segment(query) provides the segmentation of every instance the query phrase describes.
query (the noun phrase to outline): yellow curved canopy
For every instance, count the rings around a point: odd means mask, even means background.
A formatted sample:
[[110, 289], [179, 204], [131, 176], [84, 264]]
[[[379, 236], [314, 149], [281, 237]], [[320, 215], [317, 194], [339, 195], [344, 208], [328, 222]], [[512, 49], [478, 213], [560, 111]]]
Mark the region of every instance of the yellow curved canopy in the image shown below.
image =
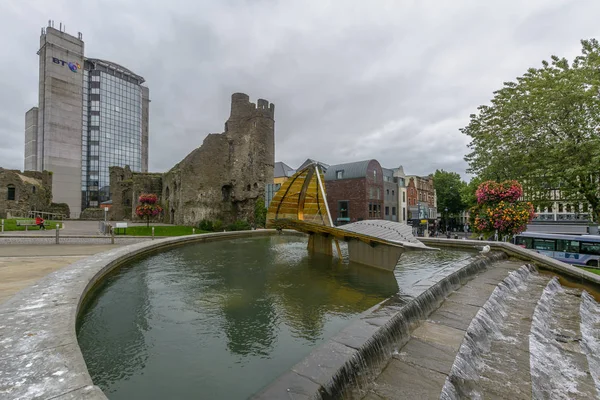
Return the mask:
[[267, 228], [274, 227], [275, 220], [295, 220], [307, 222], [319, 225], [332, 226], [332, 222], [328, 210], [324, 187], [324, 177], [318, 164], [310, 164], [301, 170], [297, 171], [293, 176], [283, 183], [271, 202], [267, 214]]

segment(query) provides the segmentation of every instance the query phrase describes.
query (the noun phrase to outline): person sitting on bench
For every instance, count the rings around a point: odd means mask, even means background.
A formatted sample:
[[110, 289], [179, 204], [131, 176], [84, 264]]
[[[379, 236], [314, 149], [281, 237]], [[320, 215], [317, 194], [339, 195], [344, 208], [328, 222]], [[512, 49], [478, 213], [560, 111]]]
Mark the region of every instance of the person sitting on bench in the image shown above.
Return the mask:
[[44, 219], [43, 219], [39, 216], [37, 216], [35, 220], [35, 224], [41, 229], [39, 230], [45, 230]]

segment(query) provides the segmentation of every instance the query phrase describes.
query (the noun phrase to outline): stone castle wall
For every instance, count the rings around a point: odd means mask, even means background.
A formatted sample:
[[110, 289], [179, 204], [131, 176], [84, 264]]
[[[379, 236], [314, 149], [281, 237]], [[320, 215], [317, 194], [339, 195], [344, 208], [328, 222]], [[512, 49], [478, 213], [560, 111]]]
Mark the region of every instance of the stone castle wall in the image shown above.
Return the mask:
[[164, 210], [163, 222], [186, 225], [197, 225], [202, 219], [219, 220], [228, 223], [237, 220], [253, 221], [255, 202], [264, 196], [266, 184], [273, 182], [274, 155], [274, 105], [260, 98], [256, 104], [250, 102], [247, 94], [237, 93], [232, 95], [231, 112], [229, 118], [225, 124], [225, 132], [218, 134], [209, 134], [204, 140], [201, 146], [194, 150], [170, 170], [164, 174], [153, 174], [133, 173], [127, 168], [111, 168], [112, 219], [123, 219], [132, 213], [126, 204], [131, 198], [131, 209], [134, 211], [140, 192], [156, 193]]
[[[0, 168], [0, 218], [15, 217], [27, 217], [30, 211], [37, 211], [50, 212], [52, 205], [52, 173], [47, 171], [40, 172], [36, 171], [25, 171], [11, 170]], [[14, 194], [14, 200], [9, 198], [9, 191]]]
[[135, 209], [139, 195], [143, 193], [154, 193], [159, 197], [159, 201], [162, 205], [162, 174], [158, 173], [133, 173], [127, 165], [125, 168], [117, 167], [110, 167], [110, 187], [112, 203], [110, 210], [110, 220], [136, 220]]

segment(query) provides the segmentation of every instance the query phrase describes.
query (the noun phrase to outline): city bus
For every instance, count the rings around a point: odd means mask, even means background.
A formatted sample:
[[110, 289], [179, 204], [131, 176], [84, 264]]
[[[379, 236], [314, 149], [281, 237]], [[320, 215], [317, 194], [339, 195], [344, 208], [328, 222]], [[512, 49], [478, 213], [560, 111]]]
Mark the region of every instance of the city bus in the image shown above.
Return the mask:
[[575, 265], [598, 268], [600, 256], [600, 236], [594, 235], [570, 235], [527, 232], [526, 232], [520, 234], [515, 237], [515, 244], [525, 248], [530, 249], [563, 262]]

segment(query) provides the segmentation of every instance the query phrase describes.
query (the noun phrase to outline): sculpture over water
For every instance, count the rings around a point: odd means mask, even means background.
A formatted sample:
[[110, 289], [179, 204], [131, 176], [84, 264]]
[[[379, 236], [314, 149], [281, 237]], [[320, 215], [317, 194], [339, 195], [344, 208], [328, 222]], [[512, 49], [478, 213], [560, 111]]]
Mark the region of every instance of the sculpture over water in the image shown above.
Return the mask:
[[419, 242], [412, 234], [412, 230], [403, 224], [389, 221], [377, 220], [361, 221], [339, 227], [333, 225], [327, 203], [323, 175], [319, 165], [314, 163], [298, 171], [284, 183], [272, 200], [267, 213], [267, 227], [280, 229], [287, 228], [309, 233], [309, 252], [333, 255], [332, 246], [335, 242], [338, 255], [340, 257], [339, 239], [348, 242], [349, 257], [351, 261], [387, 270], [393, 270], [403, 252], [409, 250], [434, 250]]

